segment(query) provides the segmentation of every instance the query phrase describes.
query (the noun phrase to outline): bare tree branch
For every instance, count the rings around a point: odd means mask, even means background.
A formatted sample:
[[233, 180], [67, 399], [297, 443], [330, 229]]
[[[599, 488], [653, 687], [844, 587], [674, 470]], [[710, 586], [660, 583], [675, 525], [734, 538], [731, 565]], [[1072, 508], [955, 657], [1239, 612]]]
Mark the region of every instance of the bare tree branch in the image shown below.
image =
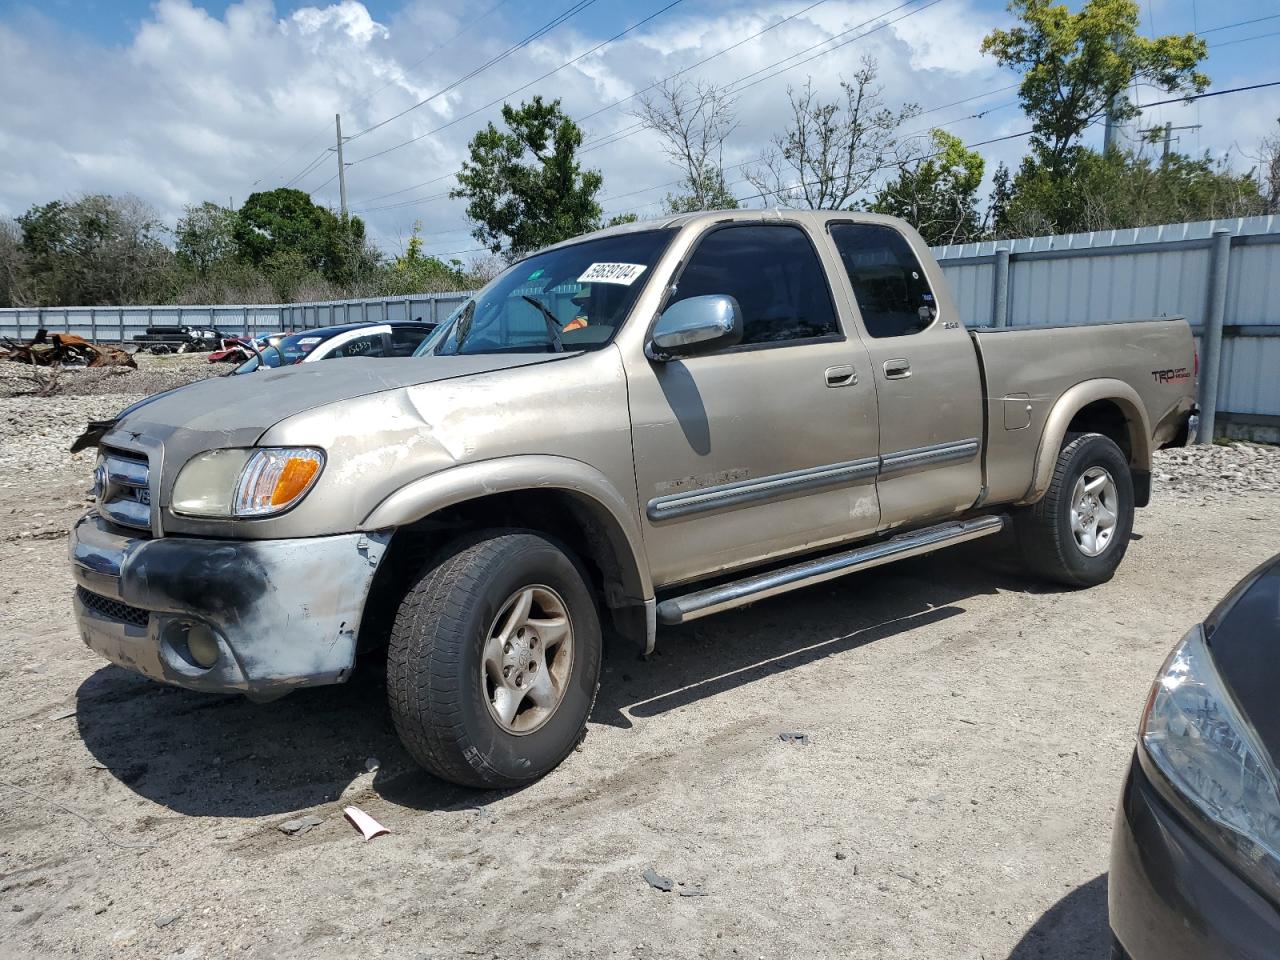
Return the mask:
[[664, 82], [649, 92], [641, 95], [639, 108], [634, 114], [646, 128], [658, 134], [664, 154], [684, 175], [684, 194], [668, 195], [666, 203], [672, 213], [737, 206], [737, 202], [727, 190], [723, 173], [723, 155], [725, 142], [738, 126], [735, 116], [736, 101], [721, 87], [702, 81], [677, 80]]
[[746, 175], [765, 202], [785, 206], [803, 206], [813, 209], [840, 209], [868, 190], [878, 172], [898, 161], [901, 147], [897, 131], [903, 122], [919, 114], [918, 105], [908, 103], [895, 112], [884, 105], [881, 86], [876, 83], [878, 67], [874, 59], [866, 56], [850, 81], [841, 81], [842, 98], [827, 103], [817, 98], [811, 77], [802, 89], [787, 89], [793, 116], [790, 127], [772, 140], [775, 149], [761, 156], [758, 167]]

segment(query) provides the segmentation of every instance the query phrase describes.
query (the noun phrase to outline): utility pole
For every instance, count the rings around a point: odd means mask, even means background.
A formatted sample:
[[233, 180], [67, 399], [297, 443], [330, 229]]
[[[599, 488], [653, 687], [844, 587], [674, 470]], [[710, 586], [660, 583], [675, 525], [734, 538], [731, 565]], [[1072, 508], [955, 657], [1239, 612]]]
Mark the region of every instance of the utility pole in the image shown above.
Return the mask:
[[[1166, 162], [1170, 154], [1171, 144], [1176, 140], [1172, 136], [1173, 131], [1192, 130], [1200, 129], [1200, 124], [1179, 126], [1175, 127], [1167, 121], [1163, 127], [1155, 127], [1139, 130], [1139, 134], [1146, 135], [1162, 134], [1162, 162]], [[1153, 135], [1149, 142], [1156, 142]]]
[[338, 174], [340, 193], [340, 211], [343, 218], [347, 218], [347, 197], [345, 177], [345, 166], [343, 156], [343, 138], [341, 130], [341, 119], [340, 114], [335, 114], [336, 134], [336, 150], [338, 165]]

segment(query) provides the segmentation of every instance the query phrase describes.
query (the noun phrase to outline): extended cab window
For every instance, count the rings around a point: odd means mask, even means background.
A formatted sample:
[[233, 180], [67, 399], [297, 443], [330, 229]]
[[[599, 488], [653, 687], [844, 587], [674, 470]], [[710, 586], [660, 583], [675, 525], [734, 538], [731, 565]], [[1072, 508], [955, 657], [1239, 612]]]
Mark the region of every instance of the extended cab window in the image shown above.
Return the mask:
[[785, 225], [746, 225], [718, 228], [700, 240], [678, 281], [671, 303], [699, 295], [730, 295], [738, 301], [744, 317], [743, 344], [779, 343], [840, 334], [823, 268], [806, 234], [797, 227]]
[[934, 297], [923, 270], [904, 236], [890, 227], [876, 224], [834, 223], [830, 230], [851, 284], [867, 333], [874, 338], [896, 337], [920, 332], [932, 325], [937, 313]]

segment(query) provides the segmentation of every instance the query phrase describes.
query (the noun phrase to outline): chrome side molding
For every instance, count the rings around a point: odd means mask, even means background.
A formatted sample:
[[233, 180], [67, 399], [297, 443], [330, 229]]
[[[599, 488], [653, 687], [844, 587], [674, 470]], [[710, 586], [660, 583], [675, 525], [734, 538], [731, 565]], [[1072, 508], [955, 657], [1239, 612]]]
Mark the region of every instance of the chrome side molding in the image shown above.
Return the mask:
[[861, 480], [869, 480], [875, 477], [879, 468], [879, 458], [872, 457], [860, 460], [828, 465], [679, 493], [653, 499], [646, 505], [646, 515], [652, 521], [664, 520], [717, 509], [768, 500], [802, 491], [852, 483]]
[[886, 455], [826, 465], [666, 495], [649, 500], [646, 506], [646, 516], [652, 523], [695, 515], [706, 512], [788, 497], [798, 493], [867, 481], [879, 477], [888, 477], [972, 459], [978, 455], [981, 444], [977, 437], [899, 451]]
[[733, 582], [661, 601], [657, 609], [659, 623], [670, 625], [679, 624], [876, 566], [998, 533], [1005, 528], [1009, 518], [1003, 515], [988, 515], [967, 520], [941, 524], [903, 534], [887, 540], [802, 562]]

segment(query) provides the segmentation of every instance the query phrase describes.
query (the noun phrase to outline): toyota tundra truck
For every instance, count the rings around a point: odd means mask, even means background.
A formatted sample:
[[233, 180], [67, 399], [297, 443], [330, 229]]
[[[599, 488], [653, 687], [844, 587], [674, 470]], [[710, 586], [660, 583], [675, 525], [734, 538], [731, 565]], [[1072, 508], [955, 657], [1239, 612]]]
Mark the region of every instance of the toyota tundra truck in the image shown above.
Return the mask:
[[1185, 440], [1193, 407], [1194, 342], [1184, 318], [967, 330], [937, 264], [917, 233], [900, 220], [852, 212], [718, 211], [619, 226], [557, 244], [518, 261], [471, 298], [410, 357], [287, 366], [249, 378], [214, 378], [145, 400], [99, 427], [93, 506], [70, 533], [76, 622], [84, 643], [112, 662], [166, 684], [269, 700], [297, 687], [345, 682], [362, 658], [385, 657], [389, 701], [398, 733], [415, 759], [446, 781], [489, 788], [522, 785], [551, 771], [579, 742], [598, 688], [604, 630], [649, 653], [661, 629], [900, 559], [996, 534], [1007, 527], [1028, 573], [1079, 588], [1109, 580], [1126, 553], [1136, 509], [1150, 500], [1152, 451]]

